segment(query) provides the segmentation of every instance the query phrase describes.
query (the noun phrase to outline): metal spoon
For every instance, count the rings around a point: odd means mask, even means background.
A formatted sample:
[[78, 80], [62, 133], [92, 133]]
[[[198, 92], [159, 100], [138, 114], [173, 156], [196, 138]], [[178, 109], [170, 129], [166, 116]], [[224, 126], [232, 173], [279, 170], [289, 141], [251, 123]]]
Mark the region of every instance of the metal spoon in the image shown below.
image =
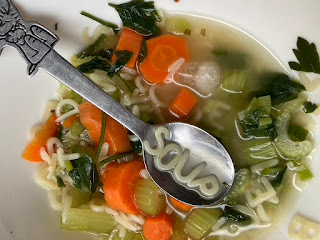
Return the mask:
[[[24, 22], [18, 11], [9, 0], [0, 0], [0, 5], [6, 9], [10, 15], [14, 16], [10, 22], [4, 19], [0, 15], [0, 20], [5, 23], [0, 28], [0, 48], [11, 46], [15, 48], [28, 63], [28, 72], [29, 76], [34, 75], [38, 69], [43, 69], [55, 78], [82, 96], [123, 125], [138, 137], [141, 142], [148, 141], [152, 147], [157, 147], [157, 141], [155, 137], [155, 131], [159, 126], [148, 125], [135, 117], [132, 113], [128, 111], [58, 54], [54, 51], [53, 47], [58, 40], [57, 36], [39, 24], [32, 22]], [[234, 168], [233, 163], [228, 153], [216, 139], [206, 132], [197, 127], [183, 123], [169, 123], [162, 125], [170, 131], [170, 138], [163, 140], [165, 146], [171, 143], [176, 143], [186, 152], [190, 153], [186, 162], [181, 172], [182, 175], [187, 175], [198, 166], [201, 164], [204, 166], [201, 171], [193, 180], [213, 176], [217, 178], [218, 190], [213, 194], [204, 194], [199, 183], [190, 188], [190, 182], [177, 181], [174, 175], [175, 168], [164, 171], [156, 167], [154, 156], [145, 151], [145, 145], [143, 144], [143, 155], [147, 171], [151, 177], [159, 187], [173, 197], [183, 202], [196, 206], [210, 206], [218, 203], [228, 192], [233, 182], [234, 176]], [[163, 161], [167, 163], [176, 155], [172, 152], [163, 157]], [[205, 186], [210, 188], [217, 187], [209, 183]]]

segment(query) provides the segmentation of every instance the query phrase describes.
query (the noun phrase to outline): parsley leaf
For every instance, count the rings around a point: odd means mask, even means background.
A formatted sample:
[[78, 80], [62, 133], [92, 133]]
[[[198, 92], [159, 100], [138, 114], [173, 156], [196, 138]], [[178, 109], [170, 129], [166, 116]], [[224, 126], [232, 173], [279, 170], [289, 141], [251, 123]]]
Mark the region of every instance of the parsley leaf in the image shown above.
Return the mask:
[[116, 51], [115, 54], [117, 57], [118, 58], [114, 66], [111, 67], [108, 74], [111, 78], [115, 73], [118, 73], [130, 60], [133, 54], [132, 52], [125, 50], [121, 50], [123, 51]]
[[162, 32], [155, 22], [161, 22], [162, 20], [154, 6], [154, 2], [152, 1], [145, 2], [144, 0], [132, 0], [132, 1], [118, 5], [110, 3], [109, 2], [109, 6], [113, 7], [117, 11], [119, 15], [122, 20], [124, 26], [136, 31], [140, 34], [145, 36], [158, 35]]
[[317, 51], [317, 49], [314, 43], [310, 43], [302, 37], [298, 37], [297, 44], [297, 49], [293, 49], [293, 51], [299, 63], [291, 61], [289, 64], [290, 68], [294, 70], [308, 72], [320, 73], [320, 66], [319, 55]]
[[307, 113], [311, 113], [315, 111], [318, 107], [317, 105], [309, 101], [306, 101], [304, 104], [304, 112]]
[[81, 154], [81, 158], [72, 161], [73, 168], [74, 169], [69, 172], [68, 173], [70, 177], [73, 181], [73, 186], [82, 192], [87, 192], [94, 193], [99, 182], [98, 174], [96, 168], [95, 164], [93, 163], [92, 158], [85, 154]]

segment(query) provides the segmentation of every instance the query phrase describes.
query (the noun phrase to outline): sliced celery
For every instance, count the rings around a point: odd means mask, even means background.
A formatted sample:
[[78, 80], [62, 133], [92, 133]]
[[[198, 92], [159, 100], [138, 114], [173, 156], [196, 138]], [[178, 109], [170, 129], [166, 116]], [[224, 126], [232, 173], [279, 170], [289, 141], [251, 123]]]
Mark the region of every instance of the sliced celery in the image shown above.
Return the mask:
[[136, 204], [140, 210], [144, 213], [148, 215], [155, 216], [162, 212], [166, 205], [166, 200], [164, 194], [161, 194], [159, 189], [156, 185], [152, 180], [141, 180], [137, 185], [135, 192]]
[[258, 122], [259, 127], [265, 127], [270, 125], [271, 123], [272, 125], [272, 118], [270, 117], [259, 117], [259, 124]]
[[105, 212], [95, 212], [91, 210], [87, 209], [81, 209], [71, 208], [68, 213], [68, 216], [65, 223], [61, 222], [59, 227], [62, 229], [78, 231], [82, 231], [89, 232], [97, 234], [109, 234], [114, 228], [117, 224], [115, 220], [114, 220], [112, 216]]
[[249, 186], [250, 182], [250, 178], [251, 174], [250, 170], [246, 168], [243, 168], [236, 172], [236, 173], [233, 184], [229, 192], [225, 198], [225, 202], [230, 205], [236, 205], [239, 198], [241, 194], [245, 192], [245, 191]]
[[258, 98], [258, 110], [259, 116], [269, 116], [271, 111], [271, 99], [270, 95], [266, 95], [268, 96], [263, 96]]
[[305, 140], [309, 132], [304, 128], [301, 126], [292, 124], [292, 125], [289, 126], [288, 131], [289, 138], [293, 140], [294, 141], [298, 141], [300, 142]]
[[173, 233], [171, 239], [172, 240], [188, 240], [188, 238], [186, 232], [184, 231], [184, 227], [185, 225], [183, 220], [180, 216], [176, 215], [174, 215], [174, 228]]
[[276, 122], [276, 129], [278, 133], [278, 136], [275, 141], [275, 144], [278, 150], [284, 156], [282, 157], [291, 158], [295, 158], [295, 159], [308, 156], [312, 151], [313, 147], [311, 142], [306, 140], [304, 141], [299, 142], [295, 142], [290, 139], [288, 135], [288, 126], [290, 119], [290, 114], [288, 113], [283, 113], [283, 114], [279, 116]]
[[186, 19], [177, 17], [170, 17], [166, 19], [165, 24], [165, 28], [167, 31], [172, 33], [181, 35], [184, 34], [187, 29], [190, 29], [190, 24]]
[[284, 113], [293, 113], [300, 109], [303, 105], [308, 99], [308, 98], [309, 97], [302, 93], [300, 93], [296, 99], [292, 100], [276, 106], [275, 107], [278, 111], [278, 115], [282, 115]]
[[90, 201], [91, 195], [89, 192], [82, 192], [75, 188], [73, 188], [71, 192], [72, 199], [72, 203], [71, 207], [73, 208], [77, 208], [86, 203]]
[[77, 119], [74, 123], [71, 129], [72, 136], [73, 135], [79, 137], [82, 132], [86, 129], [82, 124], [80, 120], [81, 119]]
[[222, 87], [223, 88], [229, 91], [237, 93], [241, 93], [245, 87], [247, 79], [247, 73], [248, 72], [244, 71], [235, 70], [230, 73], [225, 74], [225, 76], [223, 80]]
[[245, 111], [245, 115], [253, 113], [258, 107], [259, 105], [259, 101], [258, 99], [254, 97], [251, 101], [248, 107]]
[[207, 209], [195, 208], [188, 217], [184, 229], [188, 235], [189, 236], [194, 240], [197, 240], [202, 239], [212, 226], [216, 223], [223, 213], [221, 209]]
[[261, 162], [267, 160], [272, 159], [277, 157], [277, 154], [275, 149], [272, 143], [269, 139], [252, 139], [254, 140], [249, 140], [245, 147], [243, 149], [243, 154], [247, 156], [247, 162], [249, 165], [253, 165]]
[[265, 168], [261, 173], [261, 175], [271, 177], [276, 177], [279, 173], [280, 172], [284, 169], [279, 167], [274, 167], [272, 168]]
[[127, 230], [126, 234], [124, 238], [121, 238], [118, 233], [111, 238], [111, 240], [144, 240], [144, 239], [141, 233], [137, 233]]

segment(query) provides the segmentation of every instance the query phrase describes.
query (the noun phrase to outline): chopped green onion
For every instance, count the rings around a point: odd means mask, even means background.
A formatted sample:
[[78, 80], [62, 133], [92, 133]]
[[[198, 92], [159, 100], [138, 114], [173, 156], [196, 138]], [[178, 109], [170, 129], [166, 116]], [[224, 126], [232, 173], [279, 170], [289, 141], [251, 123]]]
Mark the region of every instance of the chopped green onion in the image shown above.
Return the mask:
[[66, 186], [63, 181], [61, 177], [57, 175], [56, 177], [58, 186], [59, 188], [63, 188], [66, 187]]
[[101, 133], [98, 149], [97, 149], [95, 158], [98, 159], [100, 155], [102, 147], [103, 144], [105, 139], [106, 126], [107, 116], [106, 118], [106, 113], [102, 112], [102, 124]]
[[70, 160], [68, 160], [64, 162], [65, 166], [65, 167], [67, 170], [69, 172], [73, 170], [73, 166]]
[[99, 162], [99, 165], [100, 167], [112, 161], [128, 156], [134, 154], [134, 152], [132, 151], [125, 153], [112, 156], [105, 159]]
[[309, 131], [302, 127], [303, 126], [295, 125], [290, 125], [288, 129], [288, 134], [291, 140], [300, 142], [305, 140], [309, 132]]
[[105, 21], [90, 14], [86, 12], [82, 11], [81, 14], [82, 15], [87, 17], [93, 20], [98, 22], [103, 25], [104, 25], [113, 29], [114, 33], [117, 34], [120, 30], [120, 28], [115, 24]]
[[300, 165], [301, 169], [302, 170], [298, 171], [298, 175], [301, 181], [304, 182], [312, 179], [313, 177], [313, 175], [311, 171], [303, 164]]

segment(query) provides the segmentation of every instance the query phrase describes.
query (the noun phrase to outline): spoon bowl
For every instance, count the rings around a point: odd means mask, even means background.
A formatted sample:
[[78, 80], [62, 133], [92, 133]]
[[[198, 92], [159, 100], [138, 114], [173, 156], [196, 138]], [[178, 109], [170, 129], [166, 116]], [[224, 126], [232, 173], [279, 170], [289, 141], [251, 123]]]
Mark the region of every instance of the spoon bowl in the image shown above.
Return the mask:
[[[192, 188], [188, 187], [188, 183], [182, 183], [177, 180], [174, 173], [176, 167], [166, 171], [159, 170], [155, 163], [155, 157], [145, 150], [143, 151], [146, 167], [151, 177], [159, 187], [169, 194], [169, 195], [178, 200], [193, 206], [201, 206], [201, 207], [214, 205], [221, 201], [228, 192], [233, 183], [234, 175], [234, 166], [231, 158], [226, 150], [218, 140], [203, 130], [195, 126], [184, 123], [177, 122], [160, 125], [170, 130], [170, 137], [168, 140], [164, 139], [164, 145], [172, 143], [178, 143], [183, 150], [187, 150], [189, 153], [189, 157], [185, 163], [181, 171], [182, 175], [186, 176], [199, 165], [205, 163], [206, 165], [204, 169], [197, 175], [196, 179], [197, 179], [214, 174], [218, 178], [219, 189], [217, 193], [211, 196], [205, 196], [199, 190], [199, 186]], [[146, 132], [144, 138], [154, 147], [156, 146], [155, 131], [159, 126], [150, 126]], [[167, 158], [167, 165], [174, 156], [171, 156], [169, 160]]]

